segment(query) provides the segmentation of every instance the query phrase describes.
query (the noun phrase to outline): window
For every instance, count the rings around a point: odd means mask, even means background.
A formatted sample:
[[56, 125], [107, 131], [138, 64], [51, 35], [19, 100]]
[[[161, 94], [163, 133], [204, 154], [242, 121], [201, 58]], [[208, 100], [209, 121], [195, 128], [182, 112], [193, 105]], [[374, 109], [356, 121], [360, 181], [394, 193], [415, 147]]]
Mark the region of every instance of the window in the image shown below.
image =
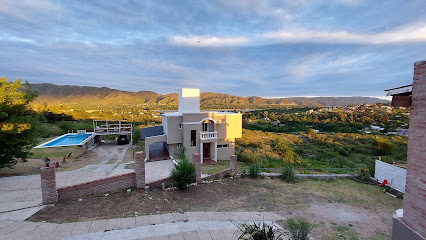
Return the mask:
[[220, 148], [228, 148], [229, 146], [229, 144], [225, 144], [221, 145], [217, 145], [218, 150]]
[[182, 129], [182, 124], [179, 124], [179, 129]]
[[209, 127], [208, 128], [209, 124], [208, 122], [204, 122], [203, 124], [202, 122], [202, 129], [204, 132], [208, 132], [209, 130], [208, 131]]
[[196, 146], [196, 130], [191, 130], [191, 146]]
[[177, 149], [180, 149], [181, 147], [181, 145], [179, 144], [177, 144]]

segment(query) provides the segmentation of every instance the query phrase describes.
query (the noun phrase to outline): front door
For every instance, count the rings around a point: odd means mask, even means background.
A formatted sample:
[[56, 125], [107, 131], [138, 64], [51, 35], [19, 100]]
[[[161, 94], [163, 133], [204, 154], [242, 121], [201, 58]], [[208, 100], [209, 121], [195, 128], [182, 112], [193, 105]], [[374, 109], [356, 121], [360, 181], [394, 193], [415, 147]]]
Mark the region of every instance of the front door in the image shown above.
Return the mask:
[[203, 143], [203, 158], [207, 158], [210, 157], [210, 143]]

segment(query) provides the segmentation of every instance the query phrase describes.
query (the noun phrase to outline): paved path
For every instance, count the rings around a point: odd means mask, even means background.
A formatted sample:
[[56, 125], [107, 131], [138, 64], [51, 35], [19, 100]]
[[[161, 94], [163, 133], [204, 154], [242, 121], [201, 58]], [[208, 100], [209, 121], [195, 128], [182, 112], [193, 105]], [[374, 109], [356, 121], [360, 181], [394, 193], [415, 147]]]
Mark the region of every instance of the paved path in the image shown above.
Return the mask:
[[[0, 220], [24, 220], [39, 210], [42, 203], [41, 190], [41, 185], [40, 174], [35, 175], [7, 177], [0, 178]], [[120, 163], [123, 159], [129, 145], [118, 145], [110, 144], [108, 145], [102, 145], [92, 150], [98, 154], [98, 164], [88, 165], [79, 169], [70, 171], [56, 172], [56, 179], [57, 187], [67, 186], [125, 173], [132, 172], [132, 169], [125, 169], [126, 163]], [[146, 181], [148, 182], [157, 180], [163, 178], [168, 177], [173, 166], [172, 160], [149, 162], [146, 165]], [[110, 164], [105, 164], [109, 161], [114, 163]], [[16, 209], [25, 209], [18, 211]], [[115, 161], [110, 161], [112, 158]], [[14, 211], [13, 213], [8, 211]]]
[[83, 222], [58, 224], [35, 222], [9, 221], [0, 221], [0, 239], [18, 239], [22, 240], [37, 239], [97, 240], [134, 239], [144, 239], [148, 240], [161, 239], [175, 240], [180, 239], [184, 240], [195, 239], [205, 240], [214, 239], [226, 240], [227, 239], [238, 239], [237, 234], [234, 234], [240, 225], [246, 223], [259, 223], [263, 222], [281, 228], [274, 221], [285, 219], [275, 213], [265, 212], [189, 212], [185, 213], [170, 213], [166, 214], [102, 220]]

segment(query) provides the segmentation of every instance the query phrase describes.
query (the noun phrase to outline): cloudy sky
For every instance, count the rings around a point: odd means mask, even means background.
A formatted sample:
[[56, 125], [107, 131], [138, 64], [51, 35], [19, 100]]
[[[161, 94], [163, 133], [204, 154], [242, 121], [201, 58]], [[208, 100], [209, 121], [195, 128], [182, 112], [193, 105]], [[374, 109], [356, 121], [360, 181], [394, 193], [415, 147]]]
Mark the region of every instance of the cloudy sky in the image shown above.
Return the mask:
[[384, 89], [412, 83], [413, 62], [426, 59], [426, 0], [289, 0], [271, 1], [237, 0], [147, 1], [106, 1], [0, 0], [0, 74], [11, 80], [19, 78], [34, 83], [46, 83], [107, 87], [131, 91], [151, 90], [161, 93], [175, 92], [182, 87], [195, 87], [204, 92], [211, 91], [244, 96], [280, 97], [299, 96], [385, 96]]

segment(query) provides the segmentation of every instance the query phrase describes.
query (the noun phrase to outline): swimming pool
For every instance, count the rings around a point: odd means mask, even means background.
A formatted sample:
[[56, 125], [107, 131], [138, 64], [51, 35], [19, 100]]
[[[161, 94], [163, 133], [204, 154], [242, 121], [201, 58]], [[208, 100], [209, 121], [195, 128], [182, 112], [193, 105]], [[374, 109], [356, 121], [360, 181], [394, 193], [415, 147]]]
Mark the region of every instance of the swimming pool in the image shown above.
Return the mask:
[[57, 147], [70, 146], [75, 146], [82, 145], [84, 144], [95, 136], [95, 134], [93, 133], [89, 133], [79, 134], [73, 133], [75, 134], [66, 134], [51, 140], [45, 143], [39, 145], [34, 148], [38, 148]]

